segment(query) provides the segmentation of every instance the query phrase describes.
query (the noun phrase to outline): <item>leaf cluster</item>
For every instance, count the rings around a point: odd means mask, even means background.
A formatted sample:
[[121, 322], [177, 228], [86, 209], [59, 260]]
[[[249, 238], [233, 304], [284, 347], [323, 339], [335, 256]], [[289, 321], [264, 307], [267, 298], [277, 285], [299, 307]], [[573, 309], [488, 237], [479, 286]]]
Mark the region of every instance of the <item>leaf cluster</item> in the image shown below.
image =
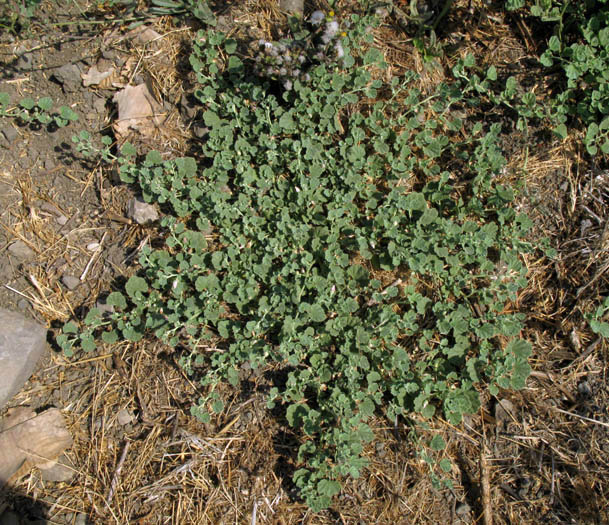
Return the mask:
[[25, 98], [20, 101], [16, 107], [11, 107], [10, 96], [6, 93], [0, 91], [0, 117], [10, 117], [15, 118], [23, 124], [37, 124], [45, 126], [54, 125], [58, 127], [63, 127], [78, 120], [78, 115], [70, 108], [66, 106], [61, 106], [56, 112], [52, 112], [53, 108], [53, 100], [49, 97], [42, 97], [36, 101], [31, 98]]
[[[209, 134], [197, 158], [164, 159], [153, 151], [139, 164], [129, 155], [121, 160], [120, 178], [139, 186], [146, 200], [163, 205], [162, 245], [141, 250], [140, 271], [105, 301], [115, 309], [109, 315], [93, 309], [77, 331], [75, 323], [68, 323], [58, 341], [69, 353], [80, 344], [88, 350], [97, 336], [108, 342], [155, 337], [169, 345], [185, 349], [181, 363], [190, 375], [203, 368], [208, 394], [191, 411], [205, 421], [224, 407], [215, 386], [222, 380], [238, 386], [240, 368], [247, 362], [254, 370], [270, 366], [284, 370], [287, 380], [269, 389], [268, 407], [281, 407], [288, 423], [302, 433], [294, 481], [309, 505], [316, 511], [329, 506], [345, 475], [358, 477], [367, 464], [362, 451], [372, 439], [371, 417], [431, 417], [440, 412], [453, 424], [479, 407], [478, 386], [487, 382], [494, 394], [501, 388], [521, 388], [529, 372], [530, 345], [519, 338], [523, 318], [508, 307], [527, 280], [520, 255], [531, 247], [523, 240], [530, 221], [512, 208], [513, 190], [495, 181], [506, 162], [498, 146], [499, 125], [466, 127], [460, 110], [470, 102], [459, 81], [447, 81], [428, 94], [413, 87], [415, 74], [409, 73], [384, 86], [371, 72], [383, 59], [375, 48], [341, 68], [320, 64], [310, 69], [311, 83], [294, 82], [292, 90], [274, 94], [270, 82], [250, 74], [233, 41], [213, 29], [199, 33], [191, 60], [199, 85], [196, 93]], [[355, 50], [374, 19], [354, 15], [342, 45]], [[439, 449], [443, 443], [436, 439], [431, 448]]]

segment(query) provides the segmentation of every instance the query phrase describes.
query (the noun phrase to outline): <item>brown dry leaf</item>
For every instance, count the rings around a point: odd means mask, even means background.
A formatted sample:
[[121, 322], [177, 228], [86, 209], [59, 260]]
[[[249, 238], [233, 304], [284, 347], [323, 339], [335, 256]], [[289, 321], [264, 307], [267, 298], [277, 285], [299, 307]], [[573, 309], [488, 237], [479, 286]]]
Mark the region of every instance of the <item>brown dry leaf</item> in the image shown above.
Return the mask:
[[66, 428], [64, 420], [59, 409], [53, 408], [36, 415], [31, 409], [22, 407], [9, 412], [8, 416], [1, 422], [0, 431], [0, 487], [10, 482], [14, 482], [35, 467], [40, 465], [44, 466], [56, 460], [63, 451], [72, 445], [72, 436]]
[[85, 87], [102, 84], [104, 80], [110, 77], [114, 74], [115, 70], [114, 68], [111, 68], [107, 71], [101, 72], [97, 69], [97, 65], [95, 65], [90, 68], [88, 72], [81, 75]]
[[142, 135], [150, 135], [156, 126], [160, 125], [160, 113], [161, 107], [156, 101], [154, 96], [150, 92], [146, 84], [144, 83], [134, 87], [128, 86], [116, 94], [112, 99], [118, 104], [118, 120], [112, 125], [116, 136], [119, 141], [125, 140], [132, 130], [136, 130]]

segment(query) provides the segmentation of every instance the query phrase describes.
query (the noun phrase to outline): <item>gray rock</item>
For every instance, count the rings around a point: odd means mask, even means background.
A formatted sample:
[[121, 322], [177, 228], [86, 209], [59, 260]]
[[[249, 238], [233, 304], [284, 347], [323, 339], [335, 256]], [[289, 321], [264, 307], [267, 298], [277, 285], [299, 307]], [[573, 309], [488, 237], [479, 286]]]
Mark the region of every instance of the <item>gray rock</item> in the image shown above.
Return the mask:
[[17, 61], [17, 66], [18, 68], [28, 70], [26, 69], [31, 69], [33, 65], [32, 54], [30, 53], [25, 53], [20, 56], [19, 57]]
[[37, 362], [46, 349], [46, 328], [19, 313], [0, 308], [0, 409], [18, 392], [33, 372]]
[[74, 290], [80, 284], [80, 280], [76, 277], [69, 274], [63, 274], [61, 278], [62, 283], [70, 290]]
[[62, 66], [55, 71], [53, 75], [54, 79], [58, 81], [63, 87], [65, 91], [72, 92], [76, 91], [80, 88], [82, 81], [80, 68], [74, 64], [67, 64]]
[[3, 128], [2, 128], [1, 132], [8, 142], [12, 144], [17, 138], [18, 137], [18, 133], [16, 129], [12, 126], [11, 127], [10, 125]]
[[197, 116], [198, 109], [197, 105], [189, 100], [189, 96], [185, 92], [181, 98], [180, 104], [182, 116], [186, 119], [193, 119]]
[[87, 519], [87, 515], [83, 513], [79, 513], [76, 518], [74, 525], [87, 525], [88, 523]]
[[302, 16], [303, 12], [303, 0], [280, 0], [280, 9], [288, 13], [296, 15]]
[[129, 201], [127, 211], [127, 215], [140, 225], [156, 221], [159, 217], [157, 210], [153, 205], [149, 204], [138, 198], [134, 198]]
[[53, 466], [44, 469], [40, 468], [42, 480], [52, 482], [68, 482], [72, 480], [76, 473], [76, 469], [70, 466], [69, 465], [69, 461], [64, 454]]
[[106, 110], [106, 99], [102, 98], [96, 98], [93, 103], [92, 105], [94, 110], [99, 114], [104, 114]]
[[132, 422], [133, 420], [133, 416], [130, 411], [127, 410], [127, 409], [123, 409], [118, 412], [117, 416], [117, 420], [119, 424], [119, 425], [124, 426]]
[[463, 517], [467, 516], [471, 511], [471, 507], [465, 502], [462, 502], [458, 504], [457, 503], [455, 511], [458, 516]]
[[45, 169], [49, 171], [55, 168], [56, 166], [55, 162], [53, 158], [49, 157], [44, 161], [44, 165]]
[[0, 525], [20, 525], [19, 519], [18, 515], [11, 511], [5, 511], [0, 517]]
[[20, 259], [26, 260], [30, 260], [34, 258], [36, 254], [27, 244], [21, 240], [16, 240], [8, 246], [8, 250], [10, 254]]

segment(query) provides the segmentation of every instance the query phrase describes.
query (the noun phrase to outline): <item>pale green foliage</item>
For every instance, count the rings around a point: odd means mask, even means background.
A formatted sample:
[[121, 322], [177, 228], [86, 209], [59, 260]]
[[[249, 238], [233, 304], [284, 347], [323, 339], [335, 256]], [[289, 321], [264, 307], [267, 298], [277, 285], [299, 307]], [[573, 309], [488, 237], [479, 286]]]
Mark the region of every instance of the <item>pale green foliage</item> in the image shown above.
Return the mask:
[[[520, 254], [530, 248], [522, 239], [530, 221], [512, 208], [513, 191], [494, 180], [506, 164], [498, 146], [500, 126], [465, 126], [455, 109], [468, 106], [460, 82], [440, 84], [434, 93], [422, 93], [413, 86], [414, 74], [395, 79], [387, 86], [372, 78], [371, 69], [383, 60], [374, 48], [359, 59], [351, 56], [373, 19], [352, 17], [352, 32], [343, 39], [344, 69], [322, 65], [310, 68], [311, 84], [295, 81], [290, 92], [250, 74], [248, 61], [236, 54], [236, 45], [219, 31], [200, 32], [191, 61], [199, 86], [196, 93], [209, 134], [198, 157], [166, 160], [153, 151], [139, 164], [130, 156], [121, 157], [120, 175], [124, 181], [138, 185], [147, 201], [160, 203], [167, 214], [162, 221], [164, 243], [141, 251], [139, 272], [106, 300], [116, 311], [106, 317], [92, 309], [80, 331], [70, 322], [58, 340], [69, 352], [79, 342], [89, 347], [94, 334], [108, 341], [154, 337], [183, 350], [182, 365], [192, 375], [202, 368], [208, 395], [193, 408], [193, 414], [207, 422], [224, 407], [215, 386], [222, 380], [238, 386], [240, 369], [245, 362], [255, 369], [273, 366], [283, 370], [288, 379], [271, 387], [267, 405], [283, 407], [286, 420], [303, 435], [294, 480], [308, 504], [316, 511], [329, 506], [345, 475], [358, 477], [367, 463], [361, 452], [373, 436], [369, 423], [373, 416], [404, 417], [417, 413], [431, 419], [437, 411], [454, 424], [480, 407], [476, 385], [488, 383], [495, 394], [499, 388], [521, 388], [529, 372], [530, 345], [519, 338], [523, 318], [507, 307], [527, 281]], [[445, 444], [439, 436], [430, 443], [432, 450], [441, 450]]]

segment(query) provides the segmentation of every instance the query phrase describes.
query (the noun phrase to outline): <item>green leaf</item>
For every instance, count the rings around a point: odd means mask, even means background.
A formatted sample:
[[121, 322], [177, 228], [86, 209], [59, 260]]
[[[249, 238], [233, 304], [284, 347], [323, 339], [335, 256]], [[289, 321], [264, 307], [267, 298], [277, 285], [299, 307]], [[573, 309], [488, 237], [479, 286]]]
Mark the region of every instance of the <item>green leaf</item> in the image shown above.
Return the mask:
[[568, 133], [567, 128], [565, 124], [559, 124], [559, 125], [555, 127], [552, 131], [559, 137], [564, 140], [567, 136]]
[[44, 97], [40, 99], [39, 99], [37, 104], [40, 109], [44, 111], [50, 111], [52, 108], [53, 104], [53, 100], [49, 97]]
[[443, 472], [446, 473], [450, 473], [452, 470], [452, 464], [450, 460], [446, 458], [444, 458], [440, 460], [438, 464]]
[[70, 333], [74, 334], [78, 332], [78, 327], [75, 322], [71, 321], [70, 321], [65, 324], [64, 325], [62, 329], [63, 333]]
[[432, 450], [437, 451], [441, 451], [445, 449], [446, 445], [446, 444], [442, 436], [438, 434], [436, 434], [431, 440], [429, 444], [429, 446]]
[[119, 338], [117, 332], [113, 330], [111, 331], [107, 331], [103, 332], [101, 337], [103, 342], [107, 343], [108, 344], [113, 344], [117, 342]]
[[221, 120], [219, 116], [214, 111], [208, 110], [203, 113], [203, 116], [204, 122], [207, 127], [212, 127], [210, 128], [217, 127], [221, 122]]
[[309, 309], [309, 316], [313, 322], [323, 322], [326, 318], [326, 314], [322, 306], [318, 304], [313, 304]]
[[122, 310], [126, 309], [127, 305], [126, 299], [122, 293], [118, 292], [113, 292], [108, 295], [106, 302], [107, 304], [115, 306]]
[[130, 297], [136, 299], [143, 293], [147, 292], [149, 288], [146, 280], [141, 277], [137, 276], [130, 277], [125, 286], [125, 290]]
[[531, 344], [526, 341], [518, 339], [518, 340], [511, 340], [507, 347], [507, 351], [514, 354], [517, 358], [527, 358], [531, 355], [532, 351]]
[[19, 105], [23, 108], [27, 110], [29, 110], [33, 109], [36, 104], [34, 100], [33, 99], [28, 97], [21, 100]]

